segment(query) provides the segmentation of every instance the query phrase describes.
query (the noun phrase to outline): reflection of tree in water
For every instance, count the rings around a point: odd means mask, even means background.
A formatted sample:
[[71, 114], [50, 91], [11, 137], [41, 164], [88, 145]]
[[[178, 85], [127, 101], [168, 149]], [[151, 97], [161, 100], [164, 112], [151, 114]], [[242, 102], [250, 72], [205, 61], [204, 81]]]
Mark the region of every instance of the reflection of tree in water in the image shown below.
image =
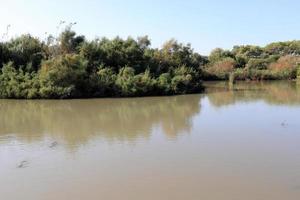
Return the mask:
[[26, 101], [4, 100], [0, 100], [0, 136], [12, 134], [27, 141], [35, 140], [46, 136], [63, 137], [64, 140], [71, 145], [75, 145], [89, 141], [92, 136], [99, 136], [109, 140], [128, 141], [134, 140], [140, 138], [149, 138], [152, 128], [159, 126], [168, 137], [174, 137], [183, 132], [188, 132], [191, 127], [191, 118], [199, 112], [199, 107], [200, 95], [191, 95], [189, 96], [163, 97], [128, 99], [110, 99], [88, 100], [50, 101]]
[[290, 105], [288, 106], [296, 105], [300, 105], [300, 85], [294, 82], [283, 81], [272, 81], [268, 82], [239, 82], [232, 87], [234, 88], [229, 87], [228, 83], [224, 82], [216, 82], [206, 83], [207, 89], [207, 95], [210, 101], [213, 105], [218, 107], [222, 106], [231, 105], [237, 102], [247, 102], [261, 100], [269, 104], [276, 105]]

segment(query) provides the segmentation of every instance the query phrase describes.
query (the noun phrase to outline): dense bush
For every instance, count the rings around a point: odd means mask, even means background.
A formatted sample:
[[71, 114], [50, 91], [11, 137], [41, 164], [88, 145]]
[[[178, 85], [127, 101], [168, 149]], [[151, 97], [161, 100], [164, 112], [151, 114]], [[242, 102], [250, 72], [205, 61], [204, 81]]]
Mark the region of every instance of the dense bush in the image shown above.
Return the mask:
[[131, 67], [125, 67], [123, 68], [122, 68], [117, 76], [116, 82], [116, 86], [119, 88], [119, 92], [121, 96], [135, 96], [137, 92], [137, 90], [135, 82], [135, 72], [133, 68]]
[[115, 96], [116, 92], [116, 88], [115, 84], [117, 76], [111, 68], [100, 68], [98, 72], [96, 73], [92, 73], [88, 79], [87, 82], [87, 87], [86, 90], [85, 88], [86, 94], [88, 94], [92, 97], [100, 97], [111, 96]]
[[2, 43], [0, 43], [0, 68], [2, 68], [3, 63], [7, 63], [9, 59], [9, 52], [7, 47], [8, 46]]
[[27, 34], [4, 42], [0, 42], [0, 98], [78, 98], [101, 97], [128, 97], [158, 95], [169, 95], [195, 93], [202, 91], [202, 80], [244, 80], [254, 80], [293, 79], [299, 77], [300, 47], [300, 41], [294, 41], [273, 43], [264, 47], [247, 45], [243, 46], [236, 46], [231, 50], [216, 49], [207, 57], [194, 52], [190, 44], [185, 45], [173, 39], [168, 41], [160, 48], [151, 48], [151, 42], [147, 36], [134, 39], [130, 37], [124, 39], [117, 37], [112, 39], [102, 38], [89, 41], [83, 36], [78, 35], [73, 31], [69, 25], [58, 37], [50, 36], [44, 41]]
[[45, 54], [44, 50], [44, 46], [40, 40], [29, 35], [23, 35], [15, 39], [13, 39], [8, 43], [6, 44], [8, 49], [8, 56], [9, 60], [14, 62], [16, 68], [21, 66], [26, 67], [26, 71], [32, 72], [33, 71], [37, 71]]
[[210, 77], [214, 77], [217, 79], [228, 79], [230, 73], [233, 72], [237, 65], [237, 63], [233, 58], [229, 57], [225, 57], [218, 61], [216, 61], [210, 65], [208, 65], [207, 72], [209, 75], [210, 73]]
[[210, 63], [206, 65], [203, 78], [206, 80], [216, 79], [221, 80], [229, 80], [229, 74], [234, 73], [235, 79], [244, 80], [271, 80], [292, 79], [296, 78], [297, 70], [296, 68], [300, 61], [300, 41], [289, 41], [287, 42], [283, 42], [273, 43], [265, 47], [253, 46], [249, 45], [243, 46], [236, 46], [230, 51], [219, 49], [214, 50], [209, 57]]
[[174, 75], [171, 81], [171, 88], [173, 93], [176, 94], [181, 94], [190, 93], [199, 92], [203, 89], [201, 84], [199, 72], [198, 72], [192, 68], [184, 66], [182, 66], [174, 70]]
[[16, 69], [16, 68], [12, 62], [7, 63], [9, 64], [5, 64], [1, 70], [0, 77], [0, 96], [3, 98], [38, 98], [39, 96], [39, 82], [37, 76], [35, 72], [30, 73], [26, 72], [22, 69]]
[[183, 94], [199, 92], [203, 89], [201, 81], [202, 68], [207, 62], [207, 58], [195, 53], [189, 44], [185, 45], [173, 40], [166, 42], [161, 49], [154, 49], [150, 47], [151, 43], [147, 36], [136, 39], [129, 37], [125, 40], [118, 37], [111, 39], [104, 38], [87, 41], [84, 36], [77, 36], [75, 32], [71, 30], [71, 26], [69, 26], [57, 37], [49, 36], [46, 41], [42, 41], [29, 35], [23, 35], [6, 42], [0, 43], [0, 67], [2, 68], [0, 74], [0, 98], [77, 98], [100, 97], [122, 97]]
[[60, 98], [79, 97], [85, 93], [82, 89], [85, 83], [86, 70], [87, 62], [85, 59], [78, 55], [74, 54], [68, 54], [59, 56], [43, 62], [40, 70], [39, 71], [40, 89], [40, 93], [41, 97], [46, 98]]
[[246, 65], [246, 68], [254, 70], [263, 70], [267, 69], [270, 63], [268, 60], [269, 59], [255, 58], [251, 58]]
[[264, 70], [246, 69], [238, 69], [233, 73], [234, 75], [234, 79], [237, 80], [251, 80], [255, 81], [262, 80], [275, 80], [276, 78], [276, 74], [269, 70]]

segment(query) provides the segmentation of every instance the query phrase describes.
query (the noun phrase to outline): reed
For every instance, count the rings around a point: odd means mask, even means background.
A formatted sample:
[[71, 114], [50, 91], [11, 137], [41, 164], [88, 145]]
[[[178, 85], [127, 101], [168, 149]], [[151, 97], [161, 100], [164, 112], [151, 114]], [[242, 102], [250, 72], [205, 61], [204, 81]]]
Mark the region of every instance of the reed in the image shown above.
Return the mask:
[[236, 82], [235, 77], [235, 73], [233, 72], [229, 74], [229, 87], [232, 88]]

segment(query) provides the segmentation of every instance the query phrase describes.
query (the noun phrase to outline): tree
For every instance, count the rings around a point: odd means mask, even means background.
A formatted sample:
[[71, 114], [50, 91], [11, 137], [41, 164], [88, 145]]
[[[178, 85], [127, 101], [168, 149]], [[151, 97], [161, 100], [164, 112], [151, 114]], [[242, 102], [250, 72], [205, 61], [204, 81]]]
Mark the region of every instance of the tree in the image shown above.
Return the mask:
[[161, 95], [168, 94], [174, 94], [174, 91], [173, 93], [171, 85], [172, 81], [172, 77], [170, 73], [164, 73], [160, 75], [157, 81], [158, 89], [159, 87], [159, 92]]
[[89, 78], [86, 90], [91, 96], [98, 97], [112, 96], [117, 95], [116, 92], [116, 88], [115, 84], [117, 76], [111, 68], [106, 68], [102, 66], [101, 65], [97, 73], [92, 73]]
[[235, 46], [232, 51], [232, 53], [236, 56], [242, 56], [248, 60], [252, 58], [260, 58], [264, 57], [264, 52], [263, 48], [259, 47], [260, 46], [247, 45], [245, 46]]
[[1, 68], [3, 64], [8, 62], [9, 58], [9, 51], [6, 44], [4, 43], [0, 43], [0, 68]]
[[156, 80], [152, 78], [152, 77], [149, 70], [147, 70], [143, 73], [139, 74], [134, 77], [134, 84], [136, 89], [137, 95], [144, 95], [142, 96], [154, 95], [157, 93], [156, 88]]
[[30, 73], [26, 72], [25, 72], [21, 69], [16, 69], [15, 65], [11, 62], [5, 64], [1, 70], [0, 77], [0, 98], [28, 98], [30, 99], [39, 97], [38, 91], [39, 89], [39, 84], [37, 76], [35, 72]]
[[28, 34], [27, 35], [23, 35], [14, 39], [7, 43], [9, 58], [9, 60], [13, 61], [16, 67], [25, 66], [31, 66], [32, 68], [28, 69], [26, 70], [30, 72], [32, 71], [36, 71], [39, 69], [41, 62], [44, 57], [44, 43], [40, 42], [38, 38], [35, 38]]
[[282, 56], [289, 55], [300, 55], [300, 41], [289, 41], [285, 42], [280, 42], [272, 43], [268, 45], [264, 48], [264, 51], [270, 55], [278, 55]]
[[171, 87], [175, 95], [176, 94], [183, 94], [199, 92], [203, 89], [199, 74], [192, 68], [184, 66], [182, 66], [180, 67], [175, 69], [173, 73], [174, 73], [174, 76], [171, 81]]
[[266, 59], [259, 59], [251, 58], [248, 62], [246, 66], [247, 69], [250, 69], [263, 70], [267, 69], [269, 64], [270, 64], [270, 60]]
[[42, 97], [47, 98], [67, 98], [79, 96], [83, 95], [84, 91], [82, 91], [82, 88], [85, 83], [84, 80], [86, 73], [87, 61], [80, 56], [71, 54], [66, 54], [43, 62], [41, 70], [39, 72], [39, 76], [41, 84], [40, 92]]
[[71, 30], [71, 26], [67, 26], [65, 30], [60, 34], [59, 39], [58, 37], [60, 49], [63, 54], [77, 53], [79, 50], [79, 46], [85, 41], [85, 37], [83, 36], [76, 36], [76, 34], [75, 32]]
[[233, 55], [230, 51], [224, 50], [220, 48], [217, 48], [213, 50], [209, 56], [208, 59], [211, 65], [212, 64], [216, 63], [224, 59], [225, 58], [231, 58], [235, 57]]
[[237, 65], [236, 61], [232, 58], [228, 58], [228, 57], [216, 62], [207, 68], [207, 72], [212, 75], [217, 77], [219, 79], [226, 79], [228, 78], [230, 73], [233, 72]]
[[300, 62], [300, 57], [298, 56], [293, 56], [289, 55], [287, 56], [283, 56], [275, 62], [270, 64], [269, 67], [270, 70], [277, 74], [278, 78], [285, 79], [295, 79], [297, 76], [297, 68]]
[[137, 94], [137, 90], [135, 86], [135, 76], [134, 78], [135, 73], [134, 69], [131, 67], [125, 66], [127, 67], [121, 68], [116, 80], [116, 85], [119, 89], [119, 94], [122, 96], [134, 96]]

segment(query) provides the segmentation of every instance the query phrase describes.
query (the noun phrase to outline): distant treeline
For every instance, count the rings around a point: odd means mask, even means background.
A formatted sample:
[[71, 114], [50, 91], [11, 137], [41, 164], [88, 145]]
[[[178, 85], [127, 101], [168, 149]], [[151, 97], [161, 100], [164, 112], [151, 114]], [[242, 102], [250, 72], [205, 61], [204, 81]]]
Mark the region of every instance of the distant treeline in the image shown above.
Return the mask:
[[104, 38], [88, 41], [84, 36], [78, 35], [69, 26], [57, 37], [50, 36], [45, 40], [41, 40], [30, 35], [25, 35], [0, 43], [0, 98], [23, 98], [27, 99], [38, 98], [80, 98], [103, 97], [125, 97], [184, 94], [201, 92], [203, 88], [201, 80], [227, 80], [230, 75], [234, 75], [235, 79], [251, 80], [274, 79], [296, 79], [300, 52], [300, 41], [274, 43], [265, 47], [251, 46], [235, 46], [232, 51], [219, 49], [213, 50], [210, 56], [202, 56], [194, 51], [189, 44], [185, 45], [174, 40], [167, 41], [161, 49], [151, 48], [150, 40], [147, 36], [134, 39], [130, 37], [124, 40], [118, 37], [111, 39]]
[[204, 67], [205, 74], [204, 79], [209, 80], [215, 79], [220, 80], [228, 80], [231, 75], [238, 80], [280, 80], [293, 79], [297, 78], [300, 74], [299, 66], [300, 62], [300, 41], [288, 41], [286, 42], [280, 42], [272, 43], [264, 47], [250, 45], [242, 46], [235, 46], [231, 51], [218, 48], [212, 51], [208, 58], [208, 61]]

